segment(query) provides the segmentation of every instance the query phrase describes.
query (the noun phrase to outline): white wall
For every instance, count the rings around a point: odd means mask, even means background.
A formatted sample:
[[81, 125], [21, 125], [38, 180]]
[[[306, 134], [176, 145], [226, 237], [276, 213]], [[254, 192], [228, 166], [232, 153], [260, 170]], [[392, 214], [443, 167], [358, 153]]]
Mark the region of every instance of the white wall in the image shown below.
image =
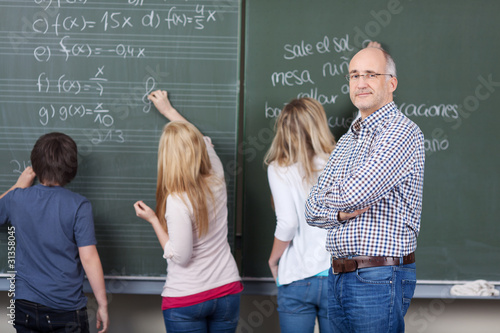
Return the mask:
[[[406, 317], [407, 333], [500, 333], [500, 300], [414, 299]], [[161, 310], [161, 301], [160, 296], [152, 295], [140, 295], [114, 294], [110, 296], [109, 305], [111, 322], [110, 333], [152, 333], [165, 332]], [[275, 305], [276, 297], [270, 296], [263, 296], [243, 295], [241, 304], [239, 333], [279, 333], [278, 317]], [[15, 333], [14, 329], [8, 324], [7, 309], [9, 302], [7, 292], [0, 292], [0, 333]], [[95, 304], [90, 295], [89, 308], [94, 310]], [[95, 315], [92, 310], [89, 314], [92, 320]], [[94, 326], [95, 322], [90, 325]]]

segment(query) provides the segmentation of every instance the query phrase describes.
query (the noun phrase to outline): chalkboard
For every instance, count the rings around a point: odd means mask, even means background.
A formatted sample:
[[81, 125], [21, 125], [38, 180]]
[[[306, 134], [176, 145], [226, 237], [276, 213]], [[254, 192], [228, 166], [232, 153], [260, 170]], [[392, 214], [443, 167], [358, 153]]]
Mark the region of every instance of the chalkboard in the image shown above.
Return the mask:
[[293, 98], [303, 96], [317, 98], [325, 107], [331, 128], [337, 140], [345, 133], [357, 112], [349, 99], [347, 82], [344, 78], [350, 58], [369, 40], [379, 41], [393, 56], [397, 64], [399, 85], [395, 93], [395, 101], [403, 113], [419, 125], [425, 136], [426, 157], [422, 221], [417, 250], [417, 279], [422, 280], [500, 280], [500, 220], [498, 131], [500, 96], [500, 41], [499, 2], [454, 0], [428, 1], [395, 0], [381, 1], [343, 0], [277, 1], [250, 1], [246, 2], [245, 105], [245, 128], [243, 144], [244, 177], [242, 274], [248, 277], [271, 277], [267, 262], [271, 250], [275, 224], [265, 169], [262, 163], [264, 153], [270, 145], [275, 118], [284, 104]]
[[[231, 171], [236, 161], [239, 88], [239, 46], [240, 2], [236, 0], [213, 1], [201, 0], [192, 1], [134, 0], [122, 1], [16, 0], [0, 2], [0, 172], [0, 188], [4, 191], [11, 187], [22, 170], [30, 164], [29, 154], [37, 138], [46, 132], [61, 131], [73, 137], [79, 147], [79, 173], [69, 188], [87, 197], [93, 204], [99, 252], [106, 275], [141, 276], [163, 276], [166, 268], [161, 249], [151, 226], [136, 217], [132, 205], [137, 200], [143, 200], [153, 208], [155, 203], [157, 150], [159, 137], [166, 121], [154, 108], [145, 96], [156, 88], [168, 90], [174, 106], [211, 138], [227, 172], [230, 243], [234, 244], [235, 173]], [[0, 273], [7, 272], [7, 234], [4, 227], [0, 233]]]

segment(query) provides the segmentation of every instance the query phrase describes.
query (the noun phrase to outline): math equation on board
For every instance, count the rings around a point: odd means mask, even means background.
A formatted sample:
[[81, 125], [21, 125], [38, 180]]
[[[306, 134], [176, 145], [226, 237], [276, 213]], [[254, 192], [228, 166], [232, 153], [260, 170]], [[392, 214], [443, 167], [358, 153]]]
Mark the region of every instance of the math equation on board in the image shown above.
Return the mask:
[[231, 60], [229, 67], [235, 65], [238, 55], [236, 29], [233, 36], [218, 36], [222, 24], [227, 24], [228, 18], [239, 15], [238, 2], [226, 0], [199, 3], [194, 1], [162, 1], [130, 0], [117, 4], [108, 5], [104, 3], [85, 0], [34, 0], [25, 2], [23, 9], [15, 9], [16, 1], [4, 1], [0, 6], [3, 12], [16, 19], [3, 21], [2, 30], [8, 32], [9, 47], [6, 61], [14, 63], [18, 58], [29, 65], [29, 71], [25, 71], [16, 78], [17, 91], [26, 90], [32, 99], [29, 103], [30, 112], [38, 115], [38, 125], [45, 127], [66, 127], [65, 123], [103, 128], [113, 128], [121, 125], [117, 118], [122, 120], [137, 109], [147, 114], [153, 106], [147, 97], [153, 90], [161, 88], [160, 83], [177, 82], [164, 63], [171, 60], [188, 67], [191, 61], [219, 62]]
[[[56, 10], [52, 15], [39, 15], [27, 28], [38, 37], [39, 45], [33, 45], [33, 61], [50, 64], [54, 63], [69, 62], [71, 58], [82, 59], [88, 58], [95, 59], [95, 69], [88, 68], [89, 77], [72, 77], [65, 73], [49, 74], [45, 71], [38, 74], [36, 81], [37, 93], [44, 94], [74, 96], [91, 95], [95, 96], [92, 102], [72, 103], [47, 103], [39, 106], [38, 111], [40, 124], [47, 127], [53, 119], [64, 122], [73, 119], [88, 117], [98, 126], [110, 127], [115, 125], [115, 119], [106, 103], [98, 99], [105, 96], [108, 79], [106, 75], [110, 68], [104, 64], [111, 58], [119, 63], [123, 58], [125, 67], [127, 59], [147, 59], [149, 55], [156, 57], [161, 56], [157, 46], [152, 43], [148, 43], [136, 38], [135, 42], [126, 41], [120, 42], [116, 35], [131, 34], [138, 27], [153, 34], [157, 31], [188, 28], [192, 31], [203, 30], [210, 24], [217, 24], [217, 8], [196, 4], [169, 5], [162, 9], [145, 9], [138, 14], [137, 8], [146, 4], [144, 1], [129, 1], [130, 10], [124, 9], [93, 11], [86, 15], [86, 6], [92, 6], [86, 1], [53, 1], [34, 1], [47, 11], [54, 5], [62, 10]], [[146, 96], [157, 87], [156, 79], [152, 76], [145, 79], [143, 95], [138, 101], [144, 104], [141, 109], [147, 113], [151, 108], [151, 103]], [[80, 4], [73, 10], [63, 10], [65, 5]], [[90, 34], [91, 38], [83, 39], [81, 34]], [[104, 38], [94, 38], [94, 33], [101, 34]]]

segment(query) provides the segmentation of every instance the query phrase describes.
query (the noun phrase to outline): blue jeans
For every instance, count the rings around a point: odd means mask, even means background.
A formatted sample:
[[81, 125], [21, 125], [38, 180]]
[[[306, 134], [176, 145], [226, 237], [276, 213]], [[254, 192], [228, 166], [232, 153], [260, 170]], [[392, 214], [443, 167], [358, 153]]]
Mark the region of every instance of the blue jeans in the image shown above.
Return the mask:
[[330, 328], [328, 320], [328, 277], [324, 276], [316, 276], [297, 281], [287, 285], [278, 286], [278, 308], [281, 333], [290, 333], [294, 332], [301, 333], [310, 333], [314, 332], [315, 321], [318, 317], [319, 328], [321, 333], [330, 332]]
[[78, 310], [72, 311], [57, 310], [35, 303], [24, 300], [16, 300], [15, 305], [16, 314], [14, 324], [15, 329], [19, 333], [52, 332], [57, 333], [89, 333], [89, 328], [88, 317], [86, 308]]
[[163, 310], [163, 314], [167, 333], [188, 332], [210, 332], [231, 333], [235, 332], [238, 324], [240, 300], [240, 293], [214, 299], [190, 306]]
[[416, 267], [414, 262], [413, 264], [394, 266], [387, 266], [359, 269], [353, 272], [334, 275], [330, 269], [329, 280], [328, 313], [333, 332], [348, 333], [354, 332], [359, 333], [399, 333], [405, 331], [404, 317], [407, 311], [416, 286]]

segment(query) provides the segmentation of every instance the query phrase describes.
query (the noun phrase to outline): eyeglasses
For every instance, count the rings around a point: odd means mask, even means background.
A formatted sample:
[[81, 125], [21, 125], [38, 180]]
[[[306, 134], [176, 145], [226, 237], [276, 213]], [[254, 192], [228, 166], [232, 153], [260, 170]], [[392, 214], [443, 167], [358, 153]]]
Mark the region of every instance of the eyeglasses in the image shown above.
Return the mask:
[[394, 77], [394, 75], [390, 74], [384, 74], [372, 73], [368, 73], [363, 75], [359, 74], [351, 74], [345, 75], [346, 80], [350, 82], [351, 81], [355, 82], [359, 80], [362, 77], [366, 78], [364, 79], [367, 80], [373, 80], [377, 78], [378, 76], [383, 75], [388, 75], [392, 77]]

